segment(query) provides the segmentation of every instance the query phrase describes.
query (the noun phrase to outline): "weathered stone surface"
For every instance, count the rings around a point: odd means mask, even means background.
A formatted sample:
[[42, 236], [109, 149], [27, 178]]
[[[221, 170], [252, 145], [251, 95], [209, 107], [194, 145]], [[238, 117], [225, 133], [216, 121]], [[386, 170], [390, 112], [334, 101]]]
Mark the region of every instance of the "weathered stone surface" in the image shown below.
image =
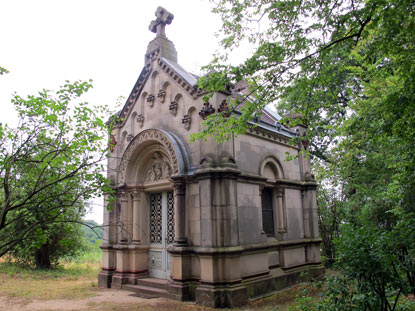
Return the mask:
[[[287, 143], [294, 131], [259, 120], [256, 128], [220, 144], [213, 140], [190, 142], [189, 135], [201, 131], [204, 114], [198, 112], [226, 111], [225, 104], [230, 94], [220, 93], [214, 94], [206, 106], [202, 99], [203, 92], [197, 88], [197, 78], [177, 64], [177, 53], [172, 42], [165, 35], [165, 28], [173, 19], [172, 14], [160, 7], [156, 13], [157, 18], [149, 27], [158, 34], [148, 45], [144, 67], [120, 114], [121, 120], [112, 133], [114, 143], [108, 161], [108, 176], [116, 191], [116, 199], [111, 210], [104, 209], [104, 225], [103, 269], [99, 276], [99, 286], [140, 291], [142, 279], [150, 276], [163, 279], [163, 289], [156, 288], [157, 278], [147, 284], [155, 287], [151, 295], [160, 295], [180, 300], [194, 300], [210, 307], [233, 307], [245, 304], [249, 298], [279, 289], [298, 282], [301, 271], [309, 271], [311, 276], [320, 275], [324, 270], [320, 263], [319, 239], [316, 206], [316, 184], [311, 175], [309, 160], [300, 154], [302, 146], [292, 146]], [[264, 216], [273, 226], [273, 232], [267, 235], [263, 228]], [[270, 209], [264, 212], [264, 192], [268, 194]], [[285, 161], [286, 153], [299, 157], [292, 161]], [[274, 117], [267, 111], [268, 119]]]

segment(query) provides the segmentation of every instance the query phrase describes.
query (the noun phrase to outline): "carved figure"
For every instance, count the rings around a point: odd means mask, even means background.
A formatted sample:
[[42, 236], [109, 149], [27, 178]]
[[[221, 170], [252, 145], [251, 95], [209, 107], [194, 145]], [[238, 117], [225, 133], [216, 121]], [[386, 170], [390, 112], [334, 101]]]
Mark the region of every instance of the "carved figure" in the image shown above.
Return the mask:
[[159, 152], [155, 152], [152, 157], [149, 164], [146, 175], [146, 180], [147, 182], [151, 182], [169, 178], [172, 173], [172, 170], [169, 163], [167, 158], [160, 153]]

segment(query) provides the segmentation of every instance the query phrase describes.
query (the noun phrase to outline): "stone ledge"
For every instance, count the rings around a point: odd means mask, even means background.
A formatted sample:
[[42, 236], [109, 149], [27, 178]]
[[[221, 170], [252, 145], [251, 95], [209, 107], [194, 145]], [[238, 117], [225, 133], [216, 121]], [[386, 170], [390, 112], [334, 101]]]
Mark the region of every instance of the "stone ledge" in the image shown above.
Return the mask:
[[302, 239], [282, 241], [277, 240], [273, 241], [268, 241], [265, 243], [251, 244], [239, 246], [227, 247], [222, 247], [214, 248], [194, 246], [178, 247], [173, 246], [169, 247], [168, 252], [171, 254], [190, 254], [207, 255], [236, 254], [240, 254], [244, 252], [252, 252], [270, 249], [271, 248], [285, 249], [290, 248], [294, 248], [304, 246], [311, 244], [320, 244], [323, 240], [320, 238], [311, 238], [307, 239]]

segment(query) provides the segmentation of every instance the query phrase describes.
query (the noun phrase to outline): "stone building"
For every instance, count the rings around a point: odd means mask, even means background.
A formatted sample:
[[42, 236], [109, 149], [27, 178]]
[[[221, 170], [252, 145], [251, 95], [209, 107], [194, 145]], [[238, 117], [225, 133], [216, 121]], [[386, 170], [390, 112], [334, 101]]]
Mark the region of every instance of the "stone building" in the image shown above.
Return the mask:
[[192, 300], [208, 306], [226, 307], [244, 304], [248, 299], [289, 285], [297, 281], [301, 272], [307, 271], [311, 275], [320, 275], [323, 271], [320, 260], [320, 240], [318, 230], [316, 204], [316, 184], [310, 172], [309, 160], [301, 155], [292, 161], [285, 161], [286, 153], [298, 155], [303, 145], [292, 146], [287, 143], [292, 136], [304, 133], [305, 127], [286, 128], [278, 123], [278, 117], [270, 109], [265, 109], [255, 128], [220, 145], [212, 140], [189, 142], [189, 135], [200, 131], [203, 118], [226, 108], [226, 102], [232, 93], [216, 93], [208, 104], [202, 101], [202, 92], [197, 86], [197, 78], [179, 65], [174, 45], [165, 35], [165, 25], [171, 23], [174, 16], [161, 7], [156, 12], [157, 19], [151, 23], [150, 28], [157, 36], [148, 45], [144, 67], [132, 91], [119, 115], [120, 121], [112, 132], [111, 151], [108, 161], [108, 176], [115, 186], [116, 198], [113, 208], [104, 212], [104, 236], [102, 270], [99, 275], [99, 286], [135, 291], [144, 295], [163, 296], [180, 300]]

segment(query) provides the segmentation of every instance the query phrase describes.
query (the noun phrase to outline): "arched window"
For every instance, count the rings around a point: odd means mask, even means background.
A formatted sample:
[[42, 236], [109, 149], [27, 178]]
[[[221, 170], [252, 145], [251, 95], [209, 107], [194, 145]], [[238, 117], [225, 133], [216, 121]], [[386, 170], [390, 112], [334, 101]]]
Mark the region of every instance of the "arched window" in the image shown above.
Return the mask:
[[263, 230], [267, 235], [268, 236], [275, 236], [274, 214], [273, 193], [273, 189], [271, 188], [264, 188], [262, 191], [262, 207], [261, 205], [262, 211], [262, 220]]
[[282, 167], [278, 160], [272, 156], [268, 156], [263, 159], [259, 168], [260, 175], [267, 178], [266, 184], [261, 191], [261, 203], [262, 225], [263, 230], [267, 235], [269, 237], [277, 236], [277, 233], [281, 233], [286, 232], [286, 220], [285, 193], [284, 188], [279, 185], [278, 180], [284, 177]]

